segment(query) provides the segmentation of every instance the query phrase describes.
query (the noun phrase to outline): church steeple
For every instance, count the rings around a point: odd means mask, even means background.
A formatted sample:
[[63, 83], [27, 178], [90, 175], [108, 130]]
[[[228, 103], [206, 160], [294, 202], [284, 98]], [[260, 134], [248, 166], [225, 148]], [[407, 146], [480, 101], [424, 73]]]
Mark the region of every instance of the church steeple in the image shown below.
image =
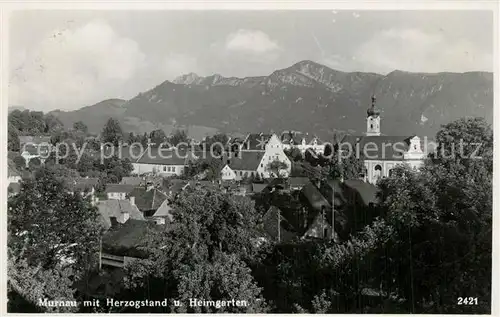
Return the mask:
[[372, 94], [371, 101], [371, 106], [367, 111], [367, 128], [366, 135], [369, 136], [379, 136], [380, 134], [380, 112], [379, 110], [375, 108], [376, 101], [376, 97]]

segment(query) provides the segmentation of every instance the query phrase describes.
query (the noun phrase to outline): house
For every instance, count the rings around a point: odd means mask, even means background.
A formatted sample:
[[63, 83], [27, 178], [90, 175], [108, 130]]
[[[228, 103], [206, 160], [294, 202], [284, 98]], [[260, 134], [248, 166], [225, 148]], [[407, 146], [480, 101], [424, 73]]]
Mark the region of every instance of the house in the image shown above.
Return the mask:
[[303, 154], [308, 149], [312, 149], [316, 153], [320, 154], [324, 153], [326, 143], [319, 139], [317, 136], [313, 135], [305, 134], [299, 131], [283, 131], [280, 137], [284, 149], [288, 149], [295, 148], [299, 149]]
[[108, 200], [114, 199], [125, 200], [130, 193], [137, 187], [133, 185], [123, 184], [106, 184], [106, 188], [105, 191]]
[[167, 198], [167, 195], [155, 188], [143, 186], [141, 187], [135, 187], [127, 196], [135, 198], [135, 204], [145, 217], [149, 217], [153, 215], [162, 204]]
[[187, 166], [187, 162], [193, 159], [193, 155], [191, 154], [189, 149], [178, 149], [156, 148], [148, 147], [143, 153], [139, 159], [132, 163], [133, 167], [133, 173], [139, 175], [150, 173], [155, 175], [170, 176], [179, 176], [183, 175], [185, 167]]
[[131, 185], [136, 186], [145, 185], [146, 180], [142, 177], [132, 176], [130, 177], [123, 177], [120, 183], [120, 184]]
[[273, 241], [280, 243], [281, 242], [288, 242], [298, 238], [300, 234], [296, 232], [292, 224], [289, 223], [287, 219], [283, 216], [283, 212], [279, 208], [275, 206], [271, 206], [264, 215], [262, 219], [264, 233]]
[[135, 204], [134, 198], [133, 197], [128, 200], [120, 200], [116, 199], [108, 200], [103, 200], [98, 203], [97, 207], [101, 217], [101, 221], [105, 229], [111, 228], [112, 224], [111, 218], [115, 218], [118, 223], [124, 223], [131, 219], [136, 220], [140, 220], [144, 221], [145, 219], [143, 215], [139, 210]]
[[289, 189], [293, 191], [296, 190], [301, 190], [304, 186], [310, 182], [310, 181], [308, 177], [289, 177], [288, 179]]
[[90, 197], [91, 202], [95, 205], [98, 201], [96, 194], [96, 187], [98, 186], [99, 180], [98, 178], [90, 178], [68, 178], [64, 180], [68, 189], [68, 192], [73, 193], [78, 193], [84, 197]]
[[165, 230], [163, 226], [160, 226], [154, 223], [142, 220], [131, 219], [123, 223], [117, 222], [113, 217], [113, 226], [103, 235], [99, 257], [99, 268], [109, 267], [114, 268], [121, 268], [139, 259], [144, 259], [148, 257], [148, 254], [139, 248], [145, 244], [151, 231]]
[[[245, 144], [253, 144], [256, 136], [264, 137], [265, 143], [262, 150], [260, 147], [245, 145], [242, 150], [235, 154], [227, 155], [222, 158], [225, 164], [221, 171], [221, 178], [224, 180], [240, 180], [247, 177], [254, 177], [258, 176], [262, 178], [267, 178], [281, 176], [287, 178], [291, 171], [291, 162], [283, 151], [282, 144], [275, 134], [270, 135], [260, 134], [251, 134], [246, 139]], [[280, 162], [286, 166], [278, 171], [274, 170], [271, 166], [273, 162]]]
[[160, 224], [172, 223], [174, 219], [173, 219], [171, 203], [167, 198], [156, 211], [151, 218], [152, 218], [155, 223]]
[[[301, 196], [309, 206], [307, 218], [307, 228], [303, 236], [304, 237], [328, 239], [334, 238], [332, 230], [332, 205], [323, 195], [314, 183], [308, 183], [301, 189]], [[334, 221], [338, 221], [336, 216]], [[337, 211], [335, 211], [336, 215], [337, 215]]]
[[376, 97], [372, 97], [372, 102], [371, 106], [367, 111], [367, 116], [366, 121], [367, 129], [364, 136], [358, 136], [346, 135], [341, 141], [339, 148], [342, 152], [352, 155], [364, 160], [365, 172], [362, 176], [370, 183], [374, 184], [381, 178], [388, 177], [391, 175], [392, 169], [398, 165], [407, 164], [412, 168], [417, 169], [423, 165], [426, 154], [422, 149], [421, 140], [418, 136], [413, 135], [401, 136], [386, 136], [381, 134], [380, 126], [381, 120], [380, 111], [375, 108]]

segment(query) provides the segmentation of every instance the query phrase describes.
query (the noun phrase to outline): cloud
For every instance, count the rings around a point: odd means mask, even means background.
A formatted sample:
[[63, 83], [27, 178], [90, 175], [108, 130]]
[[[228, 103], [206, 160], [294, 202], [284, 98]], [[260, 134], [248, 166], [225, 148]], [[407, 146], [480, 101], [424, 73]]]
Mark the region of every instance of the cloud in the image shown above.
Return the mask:
[[53, 30], [26, 52], [14, 52], [14, 57], [11, 64], [9, 97], [9, 104], [16, 104], [36, 108], [71, 108], [80, 107], [105, 98], [119, 97], [113, 94], [119, 92], [119, 87], [131, 79], [145, 63], [145, 56], [141, 51], [136, 42], [128, 38], [122, 37], [118, 34], [106, 23], [99, 21], [92, 21], [75, 29], [65, 29]]
[[172, 53], [165, 57], [164, 62], [164, 69], [166, 78], [172, 80], [182, 75], [193, 72], [199, 74], [197, 75], [202, 75], [202, 71], [198, 64], [198, 61], [195, 57], [183, 54]]
[[276, 51], [280, 49], [279, 45], [275, 42], [265, 33], [261, 31], [257, 30], [251, 30], [241, 29], [237, 31], [228, 35], [225, 44], [225, 48], [229, 51], [244, 52], [249, 53], [260, 54], [264, 54]]
[[493, 71], [493, 60], [492, 53], [481, 49], [469, 40], [463, 39], [453, 40], [445, 36], [442, 32], [434, 33], [425, 32], [418, 29], [388, 29], [378, 33], [359, 47], [354, 55], [356, 60], [361, 63], [363, 70], [386, 73], [396, 69], [415, 72], [438, 72], [447, 71], [454, 72], [477, 71]]

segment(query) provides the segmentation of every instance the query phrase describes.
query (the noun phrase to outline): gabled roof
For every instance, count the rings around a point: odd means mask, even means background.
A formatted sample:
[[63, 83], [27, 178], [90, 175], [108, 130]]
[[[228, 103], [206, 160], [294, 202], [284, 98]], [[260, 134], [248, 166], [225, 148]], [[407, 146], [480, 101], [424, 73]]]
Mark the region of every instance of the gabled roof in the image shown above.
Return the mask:
[[294, 230], [291, 224], [283, 217], [282, 212], [279, 208], [275, 206], [271, 206], [268, 210], [264, 215], [262, 220], [263, 222], [263, 228], [265, 233], [275, 240], [279, 238], [280, 242], [285, 242], [290, 241], [299, 236]]
[[147, 164], [168, 165], [182, 166], [186, 165], [186, 161], [190, 158], [192, 154], [190, 154], [188, 150], [184, 149], [177, 149], [155, 148], [150, 148], [143, 153], [143, 154], [137, 161], [137, 163]]
[[259, 193], [263, 191], [268, 185], [269, 184], [253, 183], [252, 184], [252, 192], [257, 193]]
[[306, 184], [302, 189], [301, 192], [305, 198], [306, 198], [310, 205], [314, 210], [321, 210], [322, 207], [329, 208], [331, 208], [331, 205], [329, 201], [324, 198], [326, 197], [324, 197], [316, 186], [310, 182], [310, 183]]
[[365, 182], [361, 180], [344, 180], [344, 185], [359, 193], [360, 197], [362, 200], [363, 204], [367, 206], [371, 203], [377, 203], [378, 201], [377, 195], [378, 191], [378, 187], [372, 184]]
[[137, 186], [132, 185], [122, 184], [106, 184], [106, 188], [105, 193], [124, 193], [128, 194], [132, 192], [135, 188]]
[[101, 219], [106, 229], [111, 228], [111, 217], [119, 218], [122, 213], [129, 213], [129, 219], [141, 220], [145, 220], [143, 215], [136, 206], [131, 204], [129, 200], [119, 200], [113, 199], [111, 200], [103, 200], [99, 202], [98, 206], [98, 210], [101, 216]]
[[173, 221], [173, 217], [172, 212], [171, 214], [173, 208], [170, 206], [170, 202], [167, 200], [165, 200], [157, 210], [153, 216], [152, 215], [153, 218], [157, 217], [168, 218], [171, 223]]
[[102, 239], [102, 244], [103, 250], [111, 253], [114, 255], [122, 255], [138, 257], [146, 257], [147, 255], [139, 249], [146, 245], [149, 234], [152, 230], [160, 230], [165, 227], [154, 223], [142, 220], [130, 219], [128, 221], [122, 224], [119, 223], [113, 226], [109, 231], [105, 233]]
[[269, 140], [272, 136], [272, 134], [258, 133], [252, 133], [248, 135], [243, 143], [243, 150], [258, 151], [265, 151], [265, 145]]
[[351, 155], [357, 155], [356, 151], [357, 151], [356, 145], [359, 144], [359, 157], [365, 160], [403, 160], [403, 153], [409, 150], [410, 140], [415, 136], [359, 136], [345, 135], [341, 142], [341, 148], [345, 151], [349, 151], [349, 143], [351, 150]]
[[144, 181], [143, 178], [139, 177], [123, 177], [120, 183], [121, 184], [129, 185], [138, 186], [145, 183], [145, 179]]
[[289, 176], [288, 181], [291, 187], [292, 186], [303, 186], [310, 182], [309, 178], [307, 177], [290, 177]]
[[284, 144], [292, 144], [297, 145], [302, 144], [302, 141], [304, 137], [303, 133], [299, 131], [283, 131], [280, 137], [281, 142]]
[[154, 188], [149, 190], [144, 187], [135, 187], [132, 192], [128, 195], [135, 198], [135, 204], [140, 211], [156, 210], [160, 207], [163, 202], [167, 199], [166, 195]]
[[255, 151], [240, 151], [238, 157], [234, 157], [230, 159], [229, 167], [233, 170], [237, 170], [256, 171], [259, 166], [260, 162], [261, 162], [265, 152]]
[[65, 180], [66, 185], [70, 191], [75, 192], [80, 192], [89, 191], [97, 186], [99, 182], [99, 178], [65, 178], [64, 182]]
[[[122, 159], [129, 159], [133, 163], [137, 162], [140, 157], [146, 152], [147, 147], [142, 147], [137, 144], [133, 145], [135, 146], [123, 145], [120, 147], [105, 147], [102, 152], [105, 157], [110, 157], [112, 154]], [[100, 150], [97, 155], [102, 155]]]

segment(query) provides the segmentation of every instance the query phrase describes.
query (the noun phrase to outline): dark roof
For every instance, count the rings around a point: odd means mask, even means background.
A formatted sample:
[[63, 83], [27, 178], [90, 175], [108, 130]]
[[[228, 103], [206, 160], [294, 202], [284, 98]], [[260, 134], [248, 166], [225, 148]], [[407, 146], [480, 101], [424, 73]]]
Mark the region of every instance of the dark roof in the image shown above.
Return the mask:
[[363, 181], [361, 180], [345, 180], [344, 185], [358, 192], [362, 200], [362, 201], [365, 205], [369, 205], [371, 203], [377, 203], [378, 200], [377, 197], [378, 188], [374, 185]]
[[124, 193], [128, 194], [132, 192], [135, 188], [137, 186], [132, 185], [122, 184], [106, 184], [106, 188], [105, 192], [108, 193]]
[[264, 154], [264, 152], [256, 151], [240, 151], [238, 157], [233, 157], [230, 161], [229, 167], [234, 170], [243, 170], [254, 171], [258, 168]]
[[303, 195], [308, 201], [311, 207], [315, 210], [320, 210], [323, 206], [326, 208], [331, 208], [331, 206], [328, 200], [326, 200], [319, 190], [314, 184], [310, 183], [308, 183], [302, 188], [301, 192]]
[[99, 212], [104, 225], [106, 229], [111, 228], [111, 217], [115, 217], [117, 218], [123, 213], [129, 213], [130, 219], [141, 220], [145, 220], [143, 215], [136, 206], [132, 205], [129, 200], [120, 200], [112, 199], [110, 200], [103, 200], [99, 202], [98, 207]]
[[264, 151], [265, 151], [265, 145], [269, 140], [271, 138], [272, 134], [259, 133], [250, 133], [246, 138], [244, 142], [243, 149], [243, 150]]
[[290, 177], [288, 179], [290, 186], [294, 186], [301, 185], [303, 186], [309, 182], [310, 182], [308, 177]]
[[128, 195], [135, 198], [135, 204], [140, 211], [157, 210], [161, 205], [167, 198], [163, 193], [154, 188], [149, 190], [144, 187], [136, 187]]
[[[298, 237], [298, 234], [294, 230], [292, 226], [284, 217], [281, 210], [275, 206], [271, 206], [268, 210], [264, 215], [262, 220], [264, 232], [272, 238], [277, 241], [279, 233], [280, 242], [286, 242]], [[279, 222], [279, 232], [278, 229], [278, 220]]]
[[83, 192], [87, 190], [91, 190], [92, 188], [97, 186], [99, 182], [99, 178], [67, 178], [66, 177], [65, 182], [69, 190], [75, 192]]
[[103, 250], [107, 251], [115, 255], [124, 255], [142, 257], [146, 257], [146, 255], [138, 250], [140, 247], [145, 246], [150, 232], [153, 230], [160, 230], [165, 227], [148, 221], [132, 219], [129, 219], [128, 221], [122, 224], [118, 223], [113, 226], [109, 231], [105, 233], [102, 239], [102, 244]]
[[151, 148], [146, 151], [143, 154], [137, 161], [137, 163], [149, 164], [168, 165], [186, 165], [187, 160], [193, 156], [188, 150], [177, 149], [155, 148]]
[[334, 190], [335, 198], [335, 206], [342, 206], [346, 201], [345, 191], [343, 183], [339, 180], [329, 180], [327, 181], [322, 183], [320, 188], [319, 190], [326, 200], [331, 204], [332, 200], [332, 193], [333, 193], [332, 189]]
[[280, 139], [283, 144], [293, 144], [297, 145], [302, 144], [302, 141], [304, 137], [303, 133], [299, 131], [283, 131], [281, 135]]
[[120, 183], [121, 184], [138, 186], [145, 183], [145, 181], [143, 178], [139, 177], [123, 177]]
[[341, 142], [341, 148], [344, 152], [348, 152], [350, 147], [351, 151], [351, 155], [357, 155], [356, 151], [357, 151], [356, 145], [359, 144], [359, 157], [368, 160], [403, 160], [403, 153], [409, 149], [410, 139], [414, 136], [359, 136], [345, 135]]
[[[137, 162], [138, 160], [143, 154], [146, 150], [146, 147], [142, 147], [137, 144], [133, 146], [123, 145], [120, 147], [106, 147], [102, 149], [102, 153], [107, 157], [113, 154], [118, 157], [124, 159], [128, 159], [132, 162]], [[96, 154], [101, 155], [101, 150]]]
[[268, 185], [269, 184], [253, 183], [252, 184], [252, 191], [255, 193], [259, 193], [263, 191]]

